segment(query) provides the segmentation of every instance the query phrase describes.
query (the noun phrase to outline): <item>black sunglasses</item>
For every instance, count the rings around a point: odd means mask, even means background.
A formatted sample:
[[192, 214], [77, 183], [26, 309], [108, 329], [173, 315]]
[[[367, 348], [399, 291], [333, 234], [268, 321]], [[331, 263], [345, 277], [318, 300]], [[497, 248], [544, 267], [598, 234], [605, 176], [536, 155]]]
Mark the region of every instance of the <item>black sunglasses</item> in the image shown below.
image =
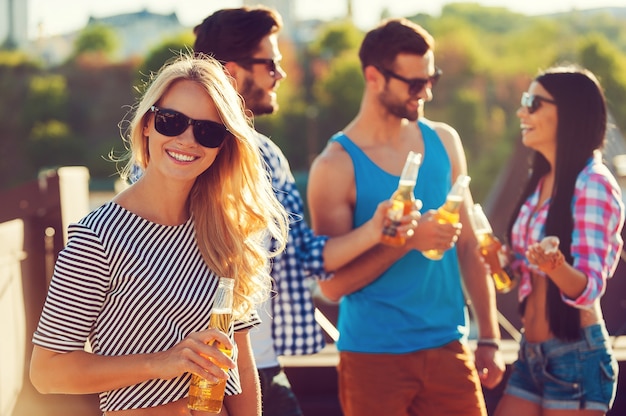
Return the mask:
[[409, 88], [409, 93], [412, 95], [416, 95], [422, 91], [425, 86], [430, 83], [433, 88], [438, 81], [442, 74], [442, 70], [439, 68], [435, 68], [435, 73], [427, 78], [413, 78], [409, 79], [399, 75], [392, 71], [385, 68], [379, 67], [375, 67], [387, 78], [391, 77], [401, 81], [407, 84]]
[[266, 65], [268, 71], [271, 77], [275, 77], [277, 73], [280, 66], [280, 59], [262, 58], [246, 58], [242, 59], [233, 61], [245, 68], [249, 68], [251, 66], [255, 64], [262, 64]]
[[150, 111], [155, 113], [154, 121], [154, 125], [157, 132], [165, 136], [172, 137], [180, 135], [191, 125], [195, 140], [201, 145], [208, 148], [217, 148], [222, 144], [228, 134], [228, 130], [223, 124], [208, 120], [194, 120], [179, 112], [174, 110], [160, 108], [156, 106], [151, 106]]
[[533, 114], [535, 112], [541, 107], [541, 102], [545, 102], [553, 104], [556, 104], [556, 101], [537, 95], [530, 94], [524, 91], [521, 98], [521, 106], [526, 108], [529, 114]]

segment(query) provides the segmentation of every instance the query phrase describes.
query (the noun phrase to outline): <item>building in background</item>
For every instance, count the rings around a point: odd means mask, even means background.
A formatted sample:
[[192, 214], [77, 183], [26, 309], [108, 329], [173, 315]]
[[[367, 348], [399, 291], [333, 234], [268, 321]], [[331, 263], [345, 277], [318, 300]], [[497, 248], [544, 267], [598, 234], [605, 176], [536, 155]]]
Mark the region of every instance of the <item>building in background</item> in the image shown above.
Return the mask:
[[26, 46], [28, 42], [27, 33], [27, 6], [28, 2], [24, 0], [0, 0], [0, 46], [11, 49], [16, 48], [21, 48]]
[[120, 58], [126, 59], [138, 56], [144, 56], [150, 49], [169, 37], [176, 36], [183, 32], [192, 30], [181, 24], [175, 12], [168, 14], [156, 14], [145, 9], [134, 13], [128, 13], [99, 18], [90, 17], [87, 26], [100, 25], [108, 26], [114, 29], [120, 40], [120, 48], [118, 52]]
[[[113, 29], [119, 41], [119, 48], [116, 53], [115, 59], [123, 61], [139, 56], [144, 56], [154, 47], [169, 37], [175, 36], [192, 29], [181, 24], [176, 13], [164, 14], [153, 13], [145, 9], [134, 13], [127, 13], [104, 17], [90, 17], [86, 27], [97, 25], [104, 25]], [[53, 36], [39, 36], [29, 42], [25, 49], [34, 56], [39, 58], [47, 65], [53, 66], [58, 65], [65, 61], [73, 51], [74, 43], [78, 35], [83, 29]]]

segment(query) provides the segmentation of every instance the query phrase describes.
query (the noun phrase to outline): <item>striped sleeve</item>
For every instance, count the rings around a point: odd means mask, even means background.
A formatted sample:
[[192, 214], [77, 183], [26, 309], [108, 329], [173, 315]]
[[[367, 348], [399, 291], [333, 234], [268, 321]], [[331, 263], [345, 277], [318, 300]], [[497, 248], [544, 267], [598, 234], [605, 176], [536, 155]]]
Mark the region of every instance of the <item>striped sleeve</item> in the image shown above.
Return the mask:
[[68, 229], [68, 244], [60, 253], [56, 263], [53, 276], [40, 320], [32, 341], [41, 347], [59, 352], [66, 352], [83, 349], [88, 336], [100, 312], [109, 282], [110, 272], [106, 255], [100, 240], [91, 230], [78, 224], [71, 224]]
[[251, 329], [255, 326], [261, 323], [260, 316], [256, 310], [251, 313], [249, 317], [245, 319], [235, 320], [234, 323], [234, 332], [242, 331]]

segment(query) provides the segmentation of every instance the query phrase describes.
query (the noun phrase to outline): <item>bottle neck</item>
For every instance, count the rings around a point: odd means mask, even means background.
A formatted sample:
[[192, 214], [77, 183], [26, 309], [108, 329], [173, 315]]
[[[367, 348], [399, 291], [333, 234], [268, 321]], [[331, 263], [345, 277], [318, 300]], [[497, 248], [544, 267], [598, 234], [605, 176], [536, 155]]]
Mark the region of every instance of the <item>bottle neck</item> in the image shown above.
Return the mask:
[[215, 295], [215, 300], [213, 306], [214, 312], [221, 313], [228, 313], [232, 312], [233, 299], [234, 279], [221, 278]]
[[415, 182], [403, 182], [401, 181], [397, 189], [394, 194], [394, 199], [410, 200], [414, 199], [414, 194]]

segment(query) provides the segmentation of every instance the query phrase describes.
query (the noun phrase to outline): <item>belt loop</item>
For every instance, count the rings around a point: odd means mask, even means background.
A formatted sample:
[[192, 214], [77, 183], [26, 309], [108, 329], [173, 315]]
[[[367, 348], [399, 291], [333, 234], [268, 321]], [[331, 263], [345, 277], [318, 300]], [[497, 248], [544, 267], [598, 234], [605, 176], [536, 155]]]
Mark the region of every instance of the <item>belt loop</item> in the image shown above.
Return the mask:
[[588, 348], [593, 348], [597, 342], [595, 338], [597, 331], [601, 337], [602, 335], [602, 326], [599, 324], [594, 324], [581, 329]]
[[587, 341], [587, 348], [591, 348], [593, 345], [593, 341], [592, 326], [587, 326], [589, 327], [584, 328], [585, 337], [585, 341]]

